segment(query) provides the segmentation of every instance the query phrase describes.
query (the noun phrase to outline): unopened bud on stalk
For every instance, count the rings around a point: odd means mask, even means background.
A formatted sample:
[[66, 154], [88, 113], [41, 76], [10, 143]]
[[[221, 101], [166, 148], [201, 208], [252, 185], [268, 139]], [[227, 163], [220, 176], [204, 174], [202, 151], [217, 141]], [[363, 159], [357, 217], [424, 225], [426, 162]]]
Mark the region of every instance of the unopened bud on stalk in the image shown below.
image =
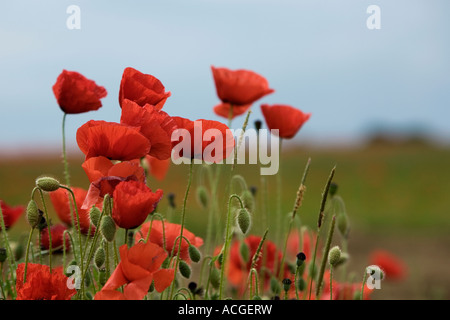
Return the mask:
[[99, 281], [101, 286], [104, 286], [105, 285], [107, 280], [106, 275], [106, 270], [107, 269], [103, 268], [99, 270]]
[[336, 263], [336, 267], [343, 264], [347, 262], [350, 257], [349, 257], [348, 253], [342, 252], [341, 251], [341, 255], [339, 260], [337, 264]]
[[221, 269], [222, 266], [223, 260], [223, 253], [221, 252], [217, 257], [217, 261]]
[[7, 252], [6, 248], [0, 248], [0, 263], [4, 263], [2, 262], [6, 261], [7, 257]]
[[250, 256], [250, 250], [247, 244], [243, 241], [242, 240], [240, 247], [240, 254], [242, 258], [244, 263], [246, 264], [249, 260]]
[[34, 200], [30, 200], [27, 206], [26, 212], [27, 214], [27, 218], [28, 222], [33, 229], [39, 224], [39, 221], [41, 217], [37, 204]]
[[168, 256], [163, 262], [161, 266], [162, 269], [166, 269], [169, 268], [170, 262], [171, 260]]
[[335, 266], [339, 263], [341, 255], [341, 251], [339, 247], [338, 246], [334, 246], [336, 247], [331, 248], [328, 255], [328, 261], [330, 265], [334, 267]]
[[239, 227], [243, 234], [246, 234], [250, 227], [251, 221], [250, 215], [248, 210], [244, 208], [242, 209], [240, 209], [237, 218], [237, 222]]
[[116, 231], [116, 226], [114, 221], [111, 216], [104, 216], [102, 219], [100, 226], [100, 230], [103, 236], [108, 242], [112, 242], [114, 239]]
[[49, 192], [55, 191], [59, 189], [60, 188], [60, 184], [59, 181], [53, 178], [49, 177], [43, 177], [36, 179], [36, 183], [37, 187], [38, 187], [44, 191]]
[[210, 282], [214, 289], [218, 289], [220, 284], [220, 273], [218, 269], [216, 268], [212, 268], [210, 276]]
[[207, 191], [205, 187], [203, 186], [199, 186], [197, 189], [197, 200], [201, 206], [205, 209], [208, 207], [209, 200], [209, 196]]
[[111, 202], [112, 197], [108, 194], [107, 193], [104, 197], [103, 202], [103, 211], [105, 216], [108, 215], [110, 215], [112, 211]]
[[89, 214], [92, 225], [93, 225], [97, 228], [98, 227], [101, 214], [101, 210], [94, 206], [93, 206], [90, 210]]
[[281, 291], [281, 286], [278, 280], [274, 277], [272, 277], [271, 280], [270, 285], [271, 291], [274, 295], [278, 295]]
[[292, 282], [289, 278], [286, 278], [282, 280], [283, 286], [283, 288], [285, 292], [289, 291], [291, 286]]
[[100, 246], [97, 250], [94, 257], [94, 261], [96, 266], [100, 269], [100, 268], [105, 262], [106, 258], [106, 254], [104, 248]]
[[182, 276], [185, 278], [189, 279], [191, 275], [191, 269], [189, 265], [183, 260], [181, 260], [179, 264], [179, 270]]
[[248, 211], [253, 212], [254, 208], [254, 198], [252, 192], [248, 190], [244, 190], [240, 197], [244, 205], [244, 206]]
[[194, 262], [196, 263], [200, 261], [201, 257], [201, 254], [199, 250], [194, 246], [193, 245], [189, 245], [188, 251], [190, 259]]

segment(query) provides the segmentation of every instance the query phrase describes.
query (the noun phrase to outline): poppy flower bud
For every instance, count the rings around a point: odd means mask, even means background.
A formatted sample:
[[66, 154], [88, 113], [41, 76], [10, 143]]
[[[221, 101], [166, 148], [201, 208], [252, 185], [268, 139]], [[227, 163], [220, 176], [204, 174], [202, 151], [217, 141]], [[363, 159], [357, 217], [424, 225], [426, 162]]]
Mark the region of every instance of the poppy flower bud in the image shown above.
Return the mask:
[[171, 260], [168, 256], [163, 262], [161, 265], [162, 270], [163, 269], [165, 269], [169, 268], [170, 262]]
[[7, 250], [4, 248], [0, 248], [0, 263], [4, 263], [2, 262], [6, 261], [7, 255]]
[[174, 209], [176, 208], [175, 201], [175, 194], [173, 193], [169, 193], [167, 196], [169, 203], [170, 207]]
[[340, 259], [341, 255], [341, 251], [339, 247], [338, 246], [334, 246], [336, 247], [331, 248], [328, 255], [328, 261], [331, 266], [336, 266], [338, 263]]
[[297, 281], [297, 287], [299, 291], [304, 291], [306, 287], [306, 282], [303, 278], [299, 278]]
[[194, 262], [196, 263], [200, 261], [201, 257], [201, 254], [199, 250], [194, 246], [193, 245], [189, 245], [188, 251], [190, 259]]
[[247, 244], [243, 241], [242, 240], [240, 247], [240, 254], [245, 264], [246, 263], [249, 261], [250, 255], [250, 250]]
[[237, 218], [237, 222], [239, 227], [243, 234], [246, 234], [250, 227], [251, 221], [250, 215], [248, 210], [244, 208], [245, 209], [240, 209]]
[[241, 195], [240, 197], [243, 203], [245, 208], [251, 212], [254, 210], [254, 198], [252, 192], [248, 190], [245, 190]]
[[98, 227], [99, 222], [101, 214], [101, 211], [95, 206], [91, 208], [89, 214], [91, 222], [95, 227]]
[[303, 264], [306, 259], [306, 255], [302, 252], [301, 252], [297, 254], [297, 266], [299, 267]]
[[330, 196], [334, 196], [337, 192], [338, 188], [338, 185], [335, 183], [331, 183], [330, 186], [329, 192]]
[[271, 280], [270, 285], [271, 291], [274, 295], [278, 295], [281, 291], [281, 286], [278, 280], [274, 277], [272, 277]]
[[191, 269], [189, 265], [183, 260], [181, 260], [179, 264], [179, 270], [182, 276], [188, 279], [190, 278], [191, 274]]
[[103, 201], [103, 209], [104, 215], [108, 215], [111, 214], [112, 210], [111, 205], [111, 197], [108, 192], [108, 194], [105, 195]]
[[262, 127], [262, 121], [260, 120], [256, 120], [255, 119], [254, 124], [256, 131], [259, 131]]
[[285, 292], [289, 291], [291, 286], [292, 282], [289, 278], [286, 278], [282, 280], [283, 286], [283, 288]]
[[223, 260], [223, 253], [221, 252], [217, 257], [217, 261], [220, 267], [222, 266]]
[[95, 254], [94, 259], [95, 264], [99, 270], [104, 263], [105, 263], [106, 258], [106, 254], [104, 248], [100, 246], [97, 250]]
[[29, 202], [26, 210], [28, 222], [33, 229], [39, 224], [40, 216], [38, 207], [35, 201], [34, 200], [30, 200], [30, 202]]
[[60, 188], [60, 184], [59, 181], [53, 178], [49, 177], [41, 177], [36, 180], [36, 183], [37, 187], [38, 187], [44, 191], [49, 192], [55, 191], [59, 189]]
[[106, 275], [106, 270], [107, 269], [103, 268], [99, 270], [99, 284], [100, 282], [101, 286], [104, 286], [105, 285], [107, 280]]
[[108, 242], [112, 242], [114, 239], [116, 231], [116, 226], [114, 221], [111, 216], [104, 216], [102, 219], [100, 226], [100, 229], [103, 236]]
[[209, 196], [205, 187], [203, 186], [199, 186], [197, 189], [197, 200], [202, 207], [206, 209], [208, 207], [209, 197]]
[[349, 257], [348, 253], [342, 252], [341, 251], [341, 255], [339, 260], [337, 264], [336, 263], [336, 267], [343, 264], [347, 262], [350, 257]]
[[220, 273], [218, 269], [216, 268], [212, 268], [210, 276], [210, 282], [214, 289], [218, 289], [220, 284]]

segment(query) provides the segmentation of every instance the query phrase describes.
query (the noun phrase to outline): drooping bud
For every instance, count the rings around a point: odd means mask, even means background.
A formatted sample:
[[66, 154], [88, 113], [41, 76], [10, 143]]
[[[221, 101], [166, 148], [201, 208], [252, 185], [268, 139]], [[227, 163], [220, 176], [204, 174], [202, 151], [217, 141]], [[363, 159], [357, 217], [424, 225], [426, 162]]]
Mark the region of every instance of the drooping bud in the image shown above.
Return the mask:
[[221, 252], [217, 257], [217, 261], [221, 269], [222, 266], [223, 260], [223, 253]]
[[246, 264], [249, 260], [250, 256], [250, 250], [247, 244], [243, 241], [242, 240], [240, 247], [240, 254], [242, 258], [244, 263]]
[[210, 276], [210, 282], [214, 289], [218, 289], [220, 284], [220, 273], [218, 269], [216, 268], [212, 268]]
[[33, 229], [39, 224], [39, 221], [41, 216], [39, 212], [39, 209], [36, 202], [34, 200], [30, 200], [27, 206], [26, 213], [28, 222]]
[[101, 214], [101, 211], [97, 207], [93, 206], [90, 210], [89, 214], [91, 223], [97, 228], [98, 227]]
[[6, 261], [7, 257], [7, 252], [6, 248], [0, 248], [0, 263], [4, 263], [2, 262]]
[[190, 259], [194, 262], [196, 263], [200, 261], [201, 257], [201, 254], [199, 250], [194, 246], [193, 245], [189, 245], [188, 251]]
[[182, 259], [179, 263], [179, 270], [181, 275], [185, 278], [189, 279], [191, 275], [191, 269], [189, 265], [183, 260]]
[[199, 186], [197, 189], [197, 200], [201, 206], [205, 209], [208, 207], [209, 200], [209, 196], [207, 191], [205, 187], [203, 186]]
[[292, 282], [289, 278], [286, 278], [282, 280], [283, 286], [283, 288], [285, 292], [289, 291], [291, 286]]
[[99, 270], [99, 281], [102, 287], [103, 286], [105, 285], [107, 280], [106, 274], [106, 270], [107, 269], [103, 268]]
[[343, 264], [347, 262], [349, 258], [350, 258], [348, 253], [342, 252], [341, 251], [341, 255], [339, 260], [335, 267], [336, 267]]
[[341, 251], [339, 247], [338, 246], [334, 246], [336, 247], [331, 248], [328, 255], [328, 261], [330, 265], [334, 267], [335, 266], [337, 265], [340, 259], [341, 255]]
[[302, 252], [301, 252], [297, 254], [297, 262], [296, 262], [298, 267], [299, 267], [303, 264], [306, 259], [306, 255]]
[[37, 187], [38, 187], [44, 191], [49, 192], [55, 191], [59, 189], [60, 188], [60, 184], [59, 181], [53, 178], [49, 177], [43, 177], [36, 179], [36, 183]]
[[108, 242], [112, 242], [114, 239], [116, 231], [116, 226], [114, 221], [111, 216], [104, 216], [102, 219], [100, 226], [100, 230], [103, 236]]
[[112, 212], [112, 199], [110, 195], [108, 194], [107, 193], [104, 197], [103, 202], [103, 209], [104, 215], [110, 215]]
[[175, 194], [173, 193], [169, 193], [167, 196], [169, 203], [170, 207], [174, 209], [176, 208], [175, 201]]
[[275, 295], [276, 295], [280, 294], [281, 290], [281, 286], [278, 280], [274, 277], [272, 277], [271, 280], [270, 284], [271, 292]]
[[239, 209], [239, 212], [237, 218], [237, 223], [239, 227], [243, 234], [246, 234], [250, 227], [251, 221], [250, 215], [248, 210], [244, 208], [245, 209]]
[[105, 262], [106, 258], [106, 254], [104, 248], [100, 246], [97, 250], [95, 254], [94, 259], [95, 264], [99, 270], [102, 267]]
[[240, 197], [244, 205], [244, 206], [248, 211], [253, 212], [254, 208], [254, 202], [255, 204], [254, 198], [250, 190], [244, 190]]
[[161, 266], [162, 269], [166, 269], [169, 268], [170, 262], [170, 260], [171, 262], [170, 257], [167, 257], [163, 262]]

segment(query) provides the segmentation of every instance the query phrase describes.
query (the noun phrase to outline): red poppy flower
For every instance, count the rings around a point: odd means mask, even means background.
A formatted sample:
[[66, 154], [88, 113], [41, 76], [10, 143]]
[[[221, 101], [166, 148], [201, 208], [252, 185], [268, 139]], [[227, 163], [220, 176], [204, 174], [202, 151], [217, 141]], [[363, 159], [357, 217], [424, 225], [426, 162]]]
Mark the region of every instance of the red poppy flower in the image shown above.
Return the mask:
[[312, 113], [303, 113], [302, 111], [287, 105], [274, 105], [270, 106], [266, 104], [261, 105], [261, 110], [263, 114], [269, 129], [278, 129], [279, 131], [278, 137], [288, 139], [293, 138], [303, 125], [310, 117]]
[[76, 137], [79, 148], [86, 156], [86, 160], [92, 157], [103, 156], [110, 159], [123, 161], [137, 159], [146, 155], [150, 149], [150, 141], [140, 133], [137, 128], [128, 127], [128, 126], [112, 122], [98, 121], [90, 120], [78, 129]]
[[233, 106], [229, 103], [222, 103], [217, 105], [216, 105], [213, 110], [216, 115], [223, 117], [228, 119], [230, 116], [230, 108], [232, 108], [232, 112], [231, 117], [233, 119], [237, 116], [241, 115], [247, 112], [247, 111], [251, 106], [251, 104], [240, 106]]
[[[163, 249], [165, 243], [165, 249], [170, 253], [174, 252], [176, 256], [178, 252], [178, 239], [175, 245], [176, 238], [180, 236], [181, 229], [181, 225], [164, 221], [164, 230], [163, 227], [163, 223], [159, 220], [153, 220], [153, 223], [147, 222], [143, 224], [139, 232], [136, 233], [135, 242], [138, 243], [142, 239], [146, 240], [149, 232], [150, 225], [152, 225], [150, 233], [149, 242], [156, 244]], [[203, 239], [194, 235], [194, 234], [185, 228], [183, 230], [183, 236], [186, 237], [193, 246], [198, 247], [203, 246]], [[187, 241], [184, 238], [181, 245], [180, 258], [188, 262], [190, 261], [188, 249], [189, 245]]]
[[[119, 248], [121, 260], [119, 264], [101, 291], [95, 295], [95, 300], [121, 299], [134, 300], [142, 300], [147, 294], [152, 281], [154, 281], [155, 288], [158, 292], [162, 292], [172, 283], [175, 274], [174, 269], [160, 269], [163, 262], [167, 257], [167, 253], [160, 247], [152, 243], [137, 243], [129, 249], [126, 244]], [[123, 293], [113, 292], [125, 284]]]
[[[56, 224], [58, 225], [51, 226], [50, 229], [52, 241], [52, 251], [54, 252], [63, 251], [64, 247], [63, 239], [64, 231], [68, 230], [64, 225], [60, 224]], [[49, 250], [49, 238], [48, 229], [44, 228], [41, 232], [41, 241], [40, 245], [43, 250]], [[66, 251], [70, 250], [70, 241], [69, 236], [70, 235], [66, 234], [65, 239]]]
[[62, 268], [53, 268], [51, 274], [48, 266], [38, 264], [28, 263], [27, 269], [26, 284], [23, 283], [24, 276], [25, 262], [18, 265], [16, 272], [17, 278], [16, 282], [17, 300], [70, 300], [76, 293], [76, 289], [69, 289], [67, 286], [68, 277], [63, 274]]
[[[77, 218], [76, 213], [74, 209], [73, 198], [67, 190], [61, 188], [55, 191], [50, 192], [50, 198], [54, 208], [60, 220], [69, 226], [72, 226], [72, 218], [76, 226], [77, 224]], [[89, 211], [90, 207], [84, 210], [81, 205], [83, 204], [87, 195], [87, 191], [84, 189], [76, 187], [71, 187], [72, 190], [75, 196], [75, 199], [79, 215], [81, 230], [82, 234], [87, 234], [89, 230], [90, 222]], [[96, 202], [97, 207], [101, 208], [102, 205], [101, 202]], [[91, 225], [91, 233], [95, 232], [95, 227]], [[73, 210], [73, 217], [70, 215]]]
[[407, 268], [403, 261], [399, 258], [393, 254], [387, 251], [383, 250], [377, 250], [372, 252], [370, 256], [370, 264], [379, 266], [383, 271], [387, 280], [401, 280], [405, 278], [407, 274]]
[[124, 70], [120, 86], [119, 97], [120, 106], [123, 107], [123, 101], [126, 99], [133, 101], [141, 106], [148, 104], [155, 106], [159, 110], [162, 108], [167, 99], [172, 94], [169, 92], [165, 92], [165, 89], [162, 83], [158, 79], [151, 75], [142, 73], [135, 69], [129, 67]]
[[[3, 216], [5, 227], [7, 230], [13, 226], [23, 213], [26, 209], [22, 206], [18, 206], [12, 207], [6, 204], [4, 201], [0, 200], [0, 205]], [[0, 232], [1, 230], [1, 224], [0, 226]]]
[[268, 81], [262, 76], [254, 72], [246, 70], [235, 70], [235, 71], [225, 68], [216, 68], [212, 66], [212, 71], [218, 96], [223, 103], [229, 103], [234, 107], [248, 105], [253, 103], [264, 96], [275, 91], [269, 88]]
[[151, 145], [149, 155], [153, 156], [161, 160], [170, 159], [172, 147], [171, 138], [173, 132], [176, 128], [176, 123], [167, 113], [160, 111], [157, 107], [147, 104], [141, 107], [134, 102], [127, 99], [124, 99], [122, 103], [122, 108], [121, 123], [130, 126], [139, 128], [141, 134], [145, 136], [149, 141]]
[[[340, 283], [333, 281], [333, 300], [354, 300], [358, 296], [359, 296], [361, 291], [362, 283]], [[369, 300], [371, 294], [373, 290], [364, 285], [363, 292], [363, 300]], [[323, 300], [329, 300], [329, 288], [327, 289], [328, 295], [323, 297]], [[324, 290], [327, 286], [327, 284], [324, 283]], [[328, 282], [328, 287], [329, 287], [329, 279]]]
[[164, 180], [165, 177], [168, 171], [170, 164], [170, 159], [162, 160], [160, 160], [154, 157], [148, 155], [145, 157], [145, 161], [146, 161], [150, 171], [150, 174], [160, 181]]
[[100, 99], [106, 97], [107, 93], [104, 87], [96, 85], [94, 81], [88, 79], [79, 73], [78, 72], [63, 70], [53, 87], [54, 94], [61, 109], [68, 114], [75, 114], [97, 110], [102, 106]]
[[118, 226], [125, 229], [133, 229], [139, 226], [144, 222], [148, 215], [154, 211], [164, 192], [159, 188], [154, 194], [147, 185], [141, 182], [133, 181], [123, 181], [118, 184], [114, 191], [113, 195], [114, 203], [112, 213], [112, 217]]
[[[233, 134], [229, 128], [221, 122], [201, 119], [194, 121], [179, 117], [173, 117], [173, 118], [177, 124], [178, 129], [174, 131], [174, 136], [178, 136], [178, 140], [173, 141], [175, 154], [174, 152], [174, 157], [182, 157], [202, 160], [213, 163], [217, 163], [229, 157], [234, 148], [235, 143]], [[191, 148], [187, 150], [184, 147], [185, 138], [190, 140]]]

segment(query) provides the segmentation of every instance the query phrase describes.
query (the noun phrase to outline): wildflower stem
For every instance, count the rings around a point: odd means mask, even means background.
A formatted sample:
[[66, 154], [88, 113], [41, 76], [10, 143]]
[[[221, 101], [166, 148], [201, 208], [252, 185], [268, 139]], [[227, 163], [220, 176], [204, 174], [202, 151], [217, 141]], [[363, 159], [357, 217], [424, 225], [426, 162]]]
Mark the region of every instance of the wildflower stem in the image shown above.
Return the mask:
[[[188, 196], [191, 185], [192, 179], [193, 166], [194, 162], [195, 161], [191, 160], [189, 171], [188, 183], [185, 194], [183, 204], [181, 218], [181, 225], [180, 236], [179, 240], [177, 253], [175, 267], [175, 272], [177, 272], [179, 264], [181, 249], [181, 245], [183, 238], [184, 225], [185, 223], [186, 205]], [[170, 301], [172, 298], [174, 293], [175, 285], [175, 278], [172, 283], [171, 291], [170, 296]]]
[[70, 187], [70, 180], [69, 167], [66, 153], [65, 130], [65, 122], [67, 114], [68, 113], [64, 113], [62, 123], [62, 136], [63, 142], [62, 140], [63, 154], [64, 170], [64, 174], [67, 186]]
[[231, 231], [232, 218], [231, 209], [231, 202], [233, 198], [235, 198], [239, 200], [242, 209], [244, 209], [245, 208], [243, 203], [239, 196], [235, 194], [232, 194], [229, 199], [228, 204], [228, 208], [227, 221], [225, 233], [225, 242], [223, 250], [223, 258], [221, 266], [221, 271], [219, 291], [219, 300], [222, 300], [224, 287], [225, 274], [226, 264], [228, 256], [228, 251], [230, 246], [232, 234]]
[[359, 299], [362, 300], [364, 299], [364, 287], [366, 283], [367, 279], [367, 267], [364, 271], [364, 274], [362, 283], [361, 287], [361, 291]]
[[5, 300], [7, 299], [5, 298], [7, 298], [5, 293], [4, 290], [3, 286], [4, 282], [3, 277], [3, 262], [1, 262], [0, 265], [0, 286], [2, 295], [2, 299]]
[[25, 266], [24, 270], [23, 283], [27, 282], [26, 281], [27, 270], [29, 258], [29, 251], [31, 242], [34, 229], [33, 227], [30, 231], [27, 243], [26, 253], [25, 258]]
[[326, 242], [325, 250], [324, 250], [320, 269], [316, 287], [316, 300], [320, 299], [320, 295], [322, 288], [322, 286], [323, 278], [327, 262], [327, 258], [329, 253], [330, 247], [332, 240], [334, 232], [335, 225], [336, 219], [335, 215], [333, 215], [330, 226]]
[[332, 282], [333, 280], [333, 267], [334, 266], [330, 265], [330, 300], [333, 300], [332, 294], [333, 294]]
[[50, 273], [52, 273], [52, 238], [51, 234], [50, 221], [48, 215], [48, 211], [46, 206], [45, 201], [43, 194], [43, 192], [39, 187], [38, 191], [39, 189], [40, 198], [43, 205], [45, 217], [47, 223], [47, 227], [49, 238], [49, 265]]

